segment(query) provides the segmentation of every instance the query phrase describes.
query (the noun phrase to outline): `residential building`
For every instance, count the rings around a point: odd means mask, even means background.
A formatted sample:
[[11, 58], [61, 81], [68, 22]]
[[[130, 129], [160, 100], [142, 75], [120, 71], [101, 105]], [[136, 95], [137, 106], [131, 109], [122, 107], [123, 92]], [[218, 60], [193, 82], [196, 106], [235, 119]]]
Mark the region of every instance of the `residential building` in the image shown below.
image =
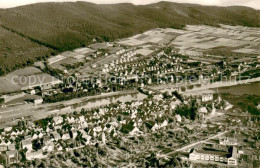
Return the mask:
[[65, 133], [67, 134], [63, 134], [62, 137], [63, 140], [67, 140], [71, 138], [70, 137], [69, 133]]
[[0, 148], [1, 153], [2, 151], [6, 151], [7, 149], [7, 145], [2, 144], [1, 143]]
[[213, 100], [213, 94], [211, 93], [206, 93], [202, 95], [202, 102], [205, 102]]
[[53, 140], [54, 140], [58, 141], [60, 138], [61, 140], [61, 138], [60, 134], [55, 131], [56, 132], [52, 132]]
[[35, 105], [38, 105], [43, 103], [43, 99], [41, 98], [37, 99], [35, 99], [34, 102]]
[[14, 144], [10, 144], [9, 146], [8, 144], [8, 150], [13, 151], [11, 150], [15, 150], [15, 145]]
[[21, 143], [23, 149], [27, 148], [29, 151], [32, 150], [32, 144], [31, 140], [23, 140]]
[[16, 163], [18, 160], [18, 152], [15, 150], [10, 150], [12, 151], [7, 151], [5, 156], [6, 158], [6, 165], [11, 165], [9, 164]]
[[40, 159], [43, 158], [43, 151], [42, 150], [38, 150], [38, 151], [27, 152], [26, 155], [26, 159], [29, 160], [38, 159], [36, 158]]

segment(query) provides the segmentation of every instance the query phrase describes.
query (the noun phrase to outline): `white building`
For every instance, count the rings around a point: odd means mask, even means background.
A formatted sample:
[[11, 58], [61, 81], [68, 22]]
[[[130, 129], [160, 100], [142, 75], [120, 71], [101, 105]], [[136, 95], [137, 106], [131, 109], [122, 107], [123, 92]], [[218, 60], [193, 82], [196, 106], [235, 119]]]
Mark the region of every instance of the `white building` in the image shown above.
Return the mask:
[[31, 140], [24, 140], [21, 142], [22, 146], [23, 149], [27, 148], [29, 152], [30, 151], [32, 150], [32, 144]]
[[219, 142], [221, 145], [232, 146], [238, 145], [237, 139], [236, 138], [232, 138], [226, 137], [225, 138], [221, 138], [220, 137]]
[[213, 100], [213, 94], [211, 93], [206, 93], [202, 95], [202, 102], [205, 102]]
[[39, 99], [35, 99], [34, 102], [35, 105], [38, 105], [43, 103], [43, 99], [41, 98]]
[[226, 163], [229, 165], [237, 165], [237, 149], [236, 147], [232, 147], [232, 153], [220, 151], [201, 150], [194, 149], [189, 155], [189, 159], [194, 161], [198, 160], [207, 161], [219, 162]]
[[27, 152], [26, 155], [26, 159], [29, 160], [39, 159], [43, 158], [43, 154], [42, 150], [37, 150], [39, 151]]

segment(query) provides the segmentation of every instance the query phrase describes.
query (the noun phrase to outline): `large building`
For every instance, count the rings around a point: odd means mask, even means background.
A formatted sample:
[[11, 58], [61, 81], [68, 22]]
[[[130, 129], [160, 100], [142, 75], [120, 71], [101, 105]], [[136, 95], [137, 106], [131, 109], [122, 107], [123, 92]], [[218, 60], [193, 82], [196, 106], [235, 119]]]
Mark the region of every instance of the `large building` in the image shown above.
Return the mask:
[[191, 153], [189, 155], [189, 159], [192, 160], [198, 160], [209, 161], [218, 162], [227, 163], [229, 165], [237, 165], [237, 148], [233, 146], [231, 152], [218, 151], [214, 150], [203, 150], [193, 149]]

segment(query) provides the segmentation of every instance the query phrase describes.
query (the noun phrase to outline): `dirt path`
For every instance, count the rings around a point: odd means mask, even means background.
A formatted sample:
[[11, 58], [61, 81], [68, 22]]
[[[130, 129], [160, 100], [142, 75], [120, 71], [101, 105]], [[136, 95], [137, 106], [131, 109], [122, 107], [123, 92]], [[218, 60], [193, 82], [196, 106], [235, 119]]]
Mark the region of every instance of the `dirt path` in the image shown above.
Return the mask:
[[165, 155], [170, 156], [180, 151], [185, 150], [188, 148], [192, 147], [201, 143], [205, 143], [207, 141], [211, 139], [214, 139], [227, 133], [229, 131], [225, 131], [225, 132], [218, 133], [217, 135], [214, 135], [208, 138], [207, 139], [192, 143], [193, 144], [184, 145], [186, 146], [177, 149], [173, 151], [168, 153], [168, 154]]

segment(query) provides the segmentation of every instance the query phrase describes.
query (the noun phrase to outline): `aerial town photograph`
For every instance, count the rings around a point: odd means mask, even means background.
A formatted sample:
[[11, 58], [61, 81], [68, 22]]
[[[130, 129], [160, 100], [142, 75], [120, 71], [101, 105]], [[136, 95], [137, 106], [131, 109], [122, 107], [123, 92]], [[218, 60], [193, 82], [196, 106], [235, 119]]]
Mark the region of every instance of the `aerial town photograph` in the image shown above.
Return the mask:
[[50, 168], [75, 168], [79, 167], [96, 168], [102, 167], [121, 168], [164, 168], [260, 168], [260, 0], [80, 0], [0, 0], [0, 168]]

